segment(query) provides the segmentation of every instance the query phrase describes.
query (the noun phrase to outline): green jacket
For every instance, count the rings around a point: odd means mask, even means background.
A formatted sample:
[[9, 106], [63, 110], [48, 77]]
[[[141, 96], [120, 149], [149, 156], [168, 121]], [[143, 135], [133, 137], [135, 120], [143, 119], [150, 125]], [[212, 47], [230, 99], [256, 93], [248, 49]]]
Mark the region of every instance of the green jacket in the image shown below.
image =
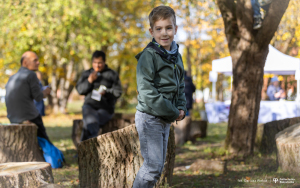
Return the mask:
[[184, 82], [184, 69], [182, 59], [180, 54], [178, 53], [176, 64], [172, 63], [168, 60], [164, 59], [152, 48], [146, 48], [140, 53], [136, 56], [138, 61], [136, 77], [137, 81], [138, 99], [138, 104], [136, 109], [142, 112], [155, 116], [159, 117], [165, 121], [169, 123], [174, 121], [178, 118], [179, 114], [179, 110], [184, 110], [186, 114], [186, 100], [184, 90], [185, 85]]

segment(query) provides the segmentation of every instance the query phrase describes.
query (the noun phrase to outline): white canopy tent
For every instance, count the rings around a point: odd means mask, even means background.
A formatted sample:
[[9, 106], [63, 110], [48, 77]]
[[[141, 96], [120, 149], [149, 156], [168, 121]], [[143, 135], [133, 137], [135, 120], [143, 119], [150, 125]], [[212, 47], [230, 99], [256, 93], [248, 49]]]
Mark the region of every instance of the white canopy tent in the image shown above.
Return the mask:
[[[265, 73], [281, 75], [295, 75], [295, 79], [297, 79], [297, 88], [300, 88], [300, 59], [289, 56], [279, 51], [271, 45], [269, 45], [269, 52], [266, 61], [265, 65], [264, 70]], [[215, 60], [212, 61], [212, 72], [221, 73], [225, 74], [226, 75], [232, 75], [232, 60], [230, 56], [227, 57]], [[300, 101], [300, 89], [297, 89], [297, 101]], [[214, 92], [216, 88], [213, 87], [213, 93], [216, 93]]]
[[[285, 54], [284, 54], [276, 49], [271, 45], [269, 45], [269, 53], [267, 57], [264, 69], [265, 74], [266, 73], [282, 75], [294, 75], [296, 71], [296, 70], [300, 70], [300, 60], [297, 58], [292, 57]], [[215, 72], [222, 73], [226, 75], [232, 75], [232, 60], [230, 56], [224, 58], [215, 60], [212, 61], [212, 71]]]

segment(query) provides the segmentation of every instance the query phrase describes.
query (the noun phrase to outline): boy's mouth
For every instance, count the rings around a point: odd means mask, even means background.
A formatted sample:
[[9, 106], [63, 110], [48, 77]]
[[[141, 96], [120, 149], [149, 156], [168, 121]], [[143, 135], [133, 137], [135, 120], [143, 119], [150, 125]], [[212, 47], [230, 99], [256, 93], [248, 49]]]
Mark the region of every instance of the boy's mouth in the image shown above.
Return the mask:
[[160, 39], [163, 41], [168, 41], [170, 39]]

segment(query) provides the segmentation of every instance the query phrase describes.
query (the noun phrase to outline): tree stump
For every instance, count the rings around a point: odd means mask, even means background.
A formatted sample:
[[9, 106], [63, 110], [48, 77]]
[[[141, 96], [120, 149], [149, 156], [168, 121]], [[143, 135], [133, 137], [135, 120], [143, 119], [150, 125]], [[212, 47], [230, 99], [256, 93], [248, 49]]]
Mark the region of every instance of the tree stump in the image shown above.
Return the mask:
[[176, 122], [173, 123], [174, 127], [175, 137], [175, 145], [181, 145], [183, 144], [189, 139], [191, 126], [191, 118], [192, 117], [188, 116], [183, 119], [183, 120]]
[[54, 182], [51, 166], [49, 163], [43, 162], [19, 162], [17, 163], [4, 163], [0, 164], [0, 187], [2, 188], [19, 187], [21, 188], [26, 187], [30, 188], [34, 187], [38, 187], [45, 184], [52, 183]]
[[9, 125], [0, 125], [0, 163], [13, 162], [25, 162], [40, 161], [44, 162], [45, 161], [43, 157], [42, 152], [39, 148], [37, 137], [37, 126], [34, 124], [13, 124]]
[[207, 121], [192, 121], [190, 127], [190, 129], [189, 140], [194, 141], [192, 142], [196, 141], [197, 138], [205, 138], [206, 136], [207, 125]]
[[[100, 129], [98, 135], [104, 134], [110, 132], [123, 128], [130, 125], [134, 123], [135, 119], [135, 114], [124, 114], [116, 113], [110, 121]], [[77, 149], [77, 146], [80, 142], [81, 135], [83, 127], [83, 122], [81, 119], [80, 119], [73, 120], [72, 138], [73, 142]]]
[[277, 156], [277, 161], [282, 170], [288, 172], [293, 172], [299, 174], [300, 172], [300, 123], [299, 123], [285, 129], [277, 134], [276, 135]]
[[264, 153], [269, 154], [276, 151], [276, 142], [275, 138], [276, 134], [285, 129], [295, 124], [300, 123], [300, 117], [295, 117], [297, 118], [291, 118], [275, 121], [269, 122], [265, 124], [261, 125], [263, 126], [263, 132], [261, 140], [260, 149], [261, 152]]
[[[135, 125], [131, 125], [119, 130], [98, 136], [99, 137], [86, 140], [78, 145], [79, 176], [80, 183], [80, 187], [106, 188], [115, 187], [131, 188], [133, 184], [136, 175], [143, 162], [143, 159], [140, 152], [140, 146], [138, 134]], [[172, 180], [175, 156], [174, 131], [173, 126], [171, 126], [166, 159], [163, 172], [161, 178], [157, 183], [156, 187], [167, 183], [170, 184]]]

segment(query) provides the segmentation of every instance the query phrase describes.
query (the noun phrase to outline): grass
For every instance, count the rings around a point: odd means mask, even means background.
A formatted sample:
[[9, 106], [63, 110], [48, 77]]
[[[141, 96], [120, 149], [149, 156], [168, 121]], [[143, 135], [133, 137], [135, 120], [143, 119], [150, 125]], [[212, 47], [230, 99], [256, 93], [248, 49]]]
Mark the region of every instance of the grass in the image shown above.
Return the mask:
[[[244, 159], [233, 159], [224, 148], [224, 141], [226, 136], [227, 124], [222, 123], [218, 124], [208, 124], [207, 137], [203, 139], [199, 139], [194, 143], [188, 142], [183, 145], [176, 148], [175, 168], [173, 174], [173, 181], [172, 188], [224, 187], [300, 187], [300, 175], [287, 173], [277, 169], [276, 158], [276, 154], [270, 155], [263, 155], [257, 152], [252, 156]], [[78, 101], [68, 104], [68, 110], [69, 114], [65, 115], [50, 115], [43, 117], [43, 119], [48, 135], [53, 142], [64, 154], [67, 164], [61, 169], [53, 169], [54, 183], [68, 187], [79, 187], [79, 183], [78, 174], [79, 176], [77, 158], [73, 156], [77, 154], [71, 138], [72, 128], [72, 123], [73, 119], [81, 119], [81, 108], [82, 102]], [[227, 167], [225, 173], [199, 170], [191, 171], [188, 167], [198, 159], [217, 160], [226, 161]], [[273, 182], [273, 178], [295, 178], [295, 184], [281, 184]], [[10, 123], [6, 117], [5, 106], [0, 104], [0, 114], [4, 114], [0, 118], [0, 123]], [[117, 110], [117, 112], [133, 113], [136, 110], [132, 109]], [[267, 180], [267, 182], [253, 182], [257, 180]]]

